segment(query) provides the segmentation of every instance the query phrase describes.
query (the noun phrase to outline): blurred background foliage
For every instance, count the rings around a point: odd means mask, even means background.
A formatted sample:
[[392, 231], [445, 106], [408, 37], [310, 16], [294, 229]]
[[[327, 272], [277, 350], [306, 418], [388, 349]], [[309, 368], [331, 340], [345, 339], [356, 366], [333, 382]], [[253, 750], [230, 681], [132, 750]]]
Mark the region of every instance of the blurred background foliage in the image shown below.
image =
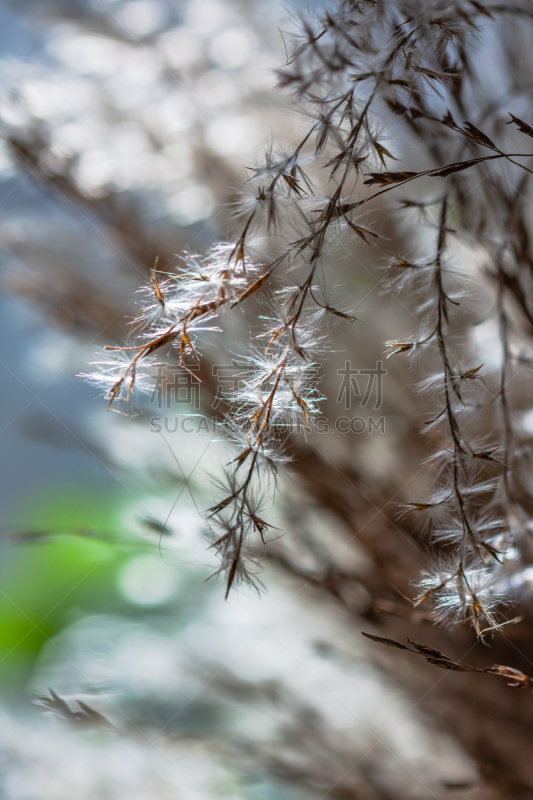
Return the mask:
[[[139, 549], [151, 552], [151, 584], [174, 581], [175, 567], [162, 572], [156, 537], [131, 544], [131, 520], [126, 519], [132, 500], [147, 491], [138, 475], [118, 478], [80, 431], [90, 412], [99, 417], [93, 391], [74, 378], [91, 353], [95, 312], [105, 326], [120, 328], [148, 260], [190, 247], [201, 247], [220, 233], [226, 202], [240, 179], [249, 146], [262, 140], [261, 115], [269, 104], [275, 55], [271, 48], [281, 9], [208, 1], [201, 4], [138, 0], [130, 2], [3, 3], [0, 9], [2, 93], [1, 114], [4, 141], [1, 162], [3, 273], [2, 326], [7, 348], [2, 362], [5, 459], [1, 485], [4, 529], [17, 532], [18, 547], [9, 535], [3, 545], [0, 625], [2, 692], [23, 691], [44, 643], [74, 621], [97, 611], [138, 617], [144, 603], [138, 596], [151, 590], [145, 570], [135, 570]], [[141, 219], [149, 244], [136, 237], [126, 249], [108, 229], [109, 220], [125, 238]], [[76, 299], [82, 295], [89, 319], [77, 319]], [[169, 584], [154, 602], [158, 608], [172, 591]], [[37, 151], [40, 164], [34, 169], [29, 160]], [[12, 146], [16, 140], [20, 159], [17, 163]], [[108, 306], [119, 311], [107, 320]]]
[[38, 534], [39, 530], [59, 531], [85, 527], [92, 532], [114, 530], [120, 522], [115, 496], [104, 498], [101, 492], [92, 496], [86, 487], [68, 486], [60, 482], [44, 497], [30, 497], [17, 522], [38, 533], [28, 535], [27, 546], [13, 547], [2, 558], [2, 593], [0, 597], [0, 636], [2, 647], [0, 666], [3, 691], [13, 690], [13, 683], [23, 689], [44, 643], [57, 634], [73, 619], [84, 614], [111, 609], [124, 610], [124, 603], [118, 591], [117, 576], [125, 559], [124, 555], [105, 542], [85, 540], [69, 533]]

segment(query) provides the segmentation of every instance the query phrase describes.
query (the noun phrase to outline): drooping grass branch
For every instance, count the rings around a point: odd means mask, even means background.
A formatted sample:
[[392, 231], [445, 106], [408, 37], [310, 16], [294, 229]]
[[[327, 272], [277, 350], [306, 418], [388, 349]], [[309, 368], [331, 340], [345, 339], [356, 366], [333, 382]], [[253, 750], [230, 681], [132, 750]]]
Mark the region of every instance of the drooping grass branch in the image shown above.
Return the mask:
[[[286, 66], [278, 71], [280, 86], [290, 92], [305, 129], [297, 141], [286, 148], [268, 147], [264, 160], [253, 167], [245, 184], [239, 212], [241, 224], [232, 240], [203, 256], [185, 255], [183, 269], [161, 280], [157, 272], [143, 292], [143, 308], [135, 325], [135, 345], [106, 350], [89, 378], [104, 389], [112, 406], [131, 397], [134, 390], [148, 389], [157, 358], [173, 346], [185, 371], [201, 358], [201, 339], [220, 330], [225, 312], [261, 297], [268, 307], [246, 357], [250, 369], [229, 401], [227, 430], [238, 451], [215, 484], [221, 494], [207, 515], [228, 592], [238, 580], [256, 584], [254, 544], [264, 542], [269, 525], [263, 513], [265, 474], [274, 478], [289, 459], [283, 449], [284, 433], [303, 425], [309, 429], [320, 402], [315, 364], [324, 352], [328, 321], [354, 319], [350, 311], [329, 303], [328, 265], [342, 236], [350, 232], [367, 246], [381, 249], [381, 240], [369, 221], [370, 210], [399, 188], [433, 185], [442, 195], [436, 256], [425, 262], [396, 256], [389, 266], [402, 277], [392, 280], [395, 290], [414, 285], [420, 297], [421, 331], [413, 341], [394, 341], [390, 351], [404, 354], [433, 353], [441, 367], [424, 385], [440, 398], [441, 407], [427, 429], [445, 430], [450, 445], [439, 449], [437, 485], [431, 500], [407, 505], [449, 519], [435, 529], [435, 539], [444, 549], [439, 568], [422, 581], [422, 598], [433, 596], [444, 616], [468, 616], [480, 633], [482, 617], [494, 625], [493, 609], [500, 599], [499, 568], [509, 543], [508, 505], [496, 496], [502, 479], [506, 498], [510, 498], [510, 467], [503, 468], [503, 477], [485, 477], [484, 470], [498, 448], [508, 458], [512, 438], [506, 383], [512, 353], [504, 294], [511, 292], [526, 312], [529, 307], [523, 287], [508, 267], [498, 267], [500, 332], [505, 352], [499, 394], [504, 432], [489, 441], [468, 432], [478, 415], [494, 403], [478, 364], [450, 343], [452, 324], [465, 294], [450, 287], [456, 278], [445, 263], [450, 205], [463, 215], [456, 234], [473, 237], [492, 255], [496, 244], [487, 218], [496, 216], [490, 192], [501, 185], [493, 170], [532, 171], [522, 160], [532, 157], [514, 142], [505, 146], [468, 120], [459, 125], [452, 113], [466, 115], [475, 80], [469, 49], [482, 24], [491, 24], [500, 9], [470, 2], [407, 3], [336, 0], [318, 19], [299, 18]], [[391, 126], [401, 122], [424, 144], [430, 167], [390, 171], [390, 160], [399, 161], [383, 121]], [[533, 128], [513, 114], [510, 121], [523, 138], [533, 136]], [[427, 211], [432, 204], [409, 198], [403, 206]], [[467, 146], [472, 157], [458, 157]]]

